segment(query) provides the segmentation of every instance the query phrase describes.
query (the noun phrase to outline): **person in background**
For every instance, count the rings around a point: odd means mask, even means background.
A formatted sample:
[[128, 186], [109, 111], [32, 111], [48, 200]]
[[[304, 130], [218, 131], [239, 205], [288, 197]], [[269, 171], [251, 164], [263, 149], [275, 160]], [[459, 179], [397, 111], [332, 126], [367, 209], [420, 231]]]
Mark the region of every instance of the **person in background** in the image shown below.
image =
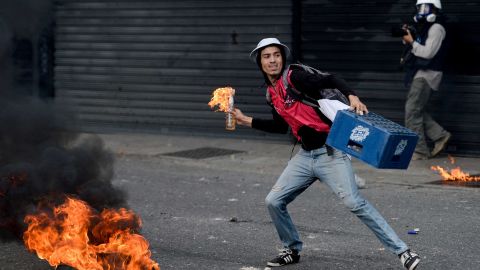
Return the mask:
[[[435, 121], [426, 109], [432, 91], [438, 90], [442, 79], [443, 71], [443, 66], [446, 50], [445, 41], [446, 35], [446, 31], [443, 25], [444, 21], [440, 11], [442, 7], [440, 0], [418, 0], [416, 4], [417, 9], [417, 13], [414, 17], [416, 33], [414, 38], [411, 32], [405, 24], [404, 28], [407, 34], [402, 37], [402, 41], [411, 48], [410, 58], [406, 59], [404, 65], [406, 70], [405, 77], [405, 84], [410, 87], [405, 106], [405, 125], [419, 136], [418, 142], [412, 160], [425, 160], [435, 156], [443, 150], [451, 138], [451, 133], [447, 131]], [[435, 143], [431, 152], [426, 141], [427, 137]]]
[[298, 263], [303, 245], [298, 232], [287, 210], [287, 205], [317, 180], [324, 183], [341, 199], [345, 206], [363, 222], [377, 237], [388, 250], [399, 256], [404, 268], [414, 270], [420, 261], [419, 256], [413, 252], [409, 248], [398, 236], [378, 211], [365, 199], [360, 194], [354, 179], [354, 174], [350, 159], [345, 153], [326, 146], [325, 142], [331, 127], [328, 122], [311, 107], [292, 97], [287, 93], [285, 83], [310, 96], [315, 96], [315, 92], [319, 89], [330, 89], [335, 88], [341, 91], [349, 100], [351, 108], [359, 114], [368, 113], [367, 108], [343, 80], [329, 73], [312, 74], [300, 69], [291, 69], [285, 66], [290, 49], [275, 38], [266, 38], [261, 40], [250, 55], [257, 64], [265, 79], [267, 90], [268, 101], [272, 108], [272, 119], [266, 119], [254, 118], [246, 115], [237, 107], [235, 113], [237, 124], [268, 132], [287, 133], [289, 126], [294, 136], [301, 142], [302, 147], [299, 151], [289, 162], [265, 199], [267, 208], [284, 248], [278, 256], [267, 262], [267, 266], [275, 267]]

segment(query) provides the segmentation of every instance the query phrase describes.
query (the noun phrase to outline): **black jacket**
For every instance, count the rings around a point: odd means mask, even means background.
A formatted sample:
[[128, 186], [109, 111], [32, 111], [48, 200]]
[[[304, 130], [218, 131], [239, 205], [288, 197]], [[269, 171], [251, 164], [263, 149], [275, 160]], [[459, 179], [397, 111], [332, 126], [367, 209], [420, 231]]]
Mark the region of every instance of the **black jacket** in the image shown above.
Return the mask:
[[[354, 91], [350, 88], [344, 80], [332, 74], [319, 75], [317, 74], [312, 74], [302, 70], [297, 70], [293, 69], [290, 78], [291, 82], [295, 88], [313, 98], [318, 99], [320, 98], [318, 89], [324, 89], [335, 88], [339, 90], [347, 97], [350, 95], [355, 95]], [[252, 123], [252, 128], [272, 133], [288, 133], [288, 125], [280, 115], [276, 111], [272, 106], [272, 119], [265, 119], [253, 118]], [[307, 126], [303, 126], [298, 133], [301, 138], [302, 148], [306, 150], [312, 150], [322, 147], [325, 143], [328, 133], [321, 133]]]

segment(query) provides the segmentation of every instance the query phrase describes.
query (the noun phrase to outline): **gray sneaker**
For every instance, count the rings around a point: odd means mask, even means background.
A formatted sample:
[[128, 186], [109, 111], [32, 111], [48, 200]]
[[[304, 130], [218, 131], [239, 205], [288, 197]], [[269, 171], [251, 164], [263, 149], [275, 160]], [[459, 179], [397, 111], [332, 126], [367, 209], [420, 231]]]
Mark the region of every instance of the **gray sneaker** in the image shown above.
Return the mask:
[[429, 157], [426, 155], [415, 152], [414, 152], [412, 156], [411, 160], [415, 161], [416, 160], [427, 160]]
[[443, 137], [436, 141], [435, 142], [434, 147], [431, 153], [432, 158], [433, 157], [440, 153], [446, 146], [448, 142], [451, 138], [451, 133], [447, 132], [447, 134]]

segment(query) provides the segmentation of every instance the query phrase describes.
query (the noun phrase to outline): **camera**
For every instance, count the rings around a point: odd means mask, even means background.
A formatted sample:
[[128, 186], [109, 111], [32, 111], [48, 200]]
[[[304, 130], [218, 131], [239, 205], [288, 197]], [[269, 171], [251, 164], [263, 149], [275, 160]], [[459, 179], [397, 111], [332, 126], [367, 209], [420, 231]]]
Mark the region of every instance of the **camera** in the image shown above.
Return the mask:
[[[391, 31], [392, 38], [393, 37], [402, 37], [408, 34], [403, 25], [399, 26], [392, 26]], [[414, 38], [415, 38], [416, 30], [414, 26], [408, 25], [406, 27], [410, 32], [413, 37]]]

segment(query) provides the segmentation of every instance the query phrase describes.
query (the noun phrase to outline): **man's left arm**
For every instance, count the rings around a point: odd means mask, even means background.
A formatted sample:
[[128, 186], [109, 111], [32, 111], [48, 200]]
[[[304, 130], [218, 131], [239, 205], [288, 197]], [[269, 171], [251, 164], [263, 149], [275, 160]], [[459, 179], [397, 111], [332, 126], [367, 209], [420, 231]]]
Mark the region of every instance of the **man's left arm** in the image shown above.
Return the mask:
[[303, 92], [307, 95], [313, 98], [319, 98], [319, 94], [318, 89], [337, 89], [343, 94], [348, 97], [350, 95], [355, 95], [355, 93], [348, 85], [345, 80], [335, 75], [327, 73], [323, 74], [313, 74], [305, 71], [299, 70], [293, 70], [290, 75], [290, 81], [296, 89]]
[[332, 75], [331, 80], [332, 88], [335, 88], [341, 91], [344, 95], [348, 97], [350, 105], [350, 110], [354, 111], [358, 114], [363, 115], [364, 113], [368, 113], [368, 111], [367, 106], [363, 103], [361, 102], [359, 98], [353, 90], [348, 86], [346, 81], [336, 76]]
[[318, 94], [314, 93], [320, 88], [333, 88], [337, 89], [349, 99], [350, 105], [350, 109], [355, 111], [359, 114], [368, 113], [368, 110], [365, 104], [363, 104], [353, 90], [348, 85], [345, 80], [339, 77], [332, 74], [328, 74], [322, 75], [314, 74], [306, 73], [308, 72], [293, 70], [290, 79], [294, 87], [300, 90], [301, 89], [308, 95], [312, 97], [317, 98]]

